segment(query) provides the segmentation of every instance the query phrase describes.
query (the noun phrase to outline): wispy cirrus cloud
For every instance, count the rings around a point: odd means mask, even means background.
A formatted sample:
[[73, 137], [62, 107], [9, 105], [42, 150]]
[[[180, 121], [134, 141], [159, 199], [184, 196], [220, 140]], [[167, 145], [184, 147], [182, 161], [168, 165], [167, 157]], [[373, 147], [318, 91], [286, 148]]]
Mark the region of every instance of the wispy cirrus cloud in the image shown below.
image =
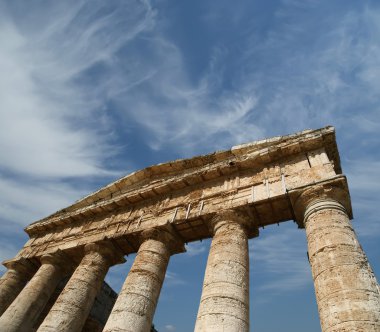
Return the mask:
[[[194, 79], [186, 62], [186, 55], [178, 45], [166, 35], [165, 26], [170, 26], [170, 21], [156, 23], [157, 12], [146, 2], [132, 7], [127, 16], [120, 14], [125, 6], [119, 4], [118, 11], [101, 5], [89, 6], [80, 1], [55, 22], [47, 22], [42, 37], [35, 37], [39, 51], [33, 52], [39, 60], [29, 71], [28, 77], [37, 76], [52, 98], [58, 95], [73, 102], [53, 117], [51, 112], [43, 112], [29, 121], [42, 118], [41, 133], [47, 128], [59, 134], [60, 130], [68, 130], [57, 137], [57, 142], [44, 138], [52, 136], [50, 132], [42, 135], [27, 153], [15, 153], [16, 158], [9, 158], [19, 165], [23, 155], [36, 154], [36, 145], [43, 147], [47, 161], [57, 161], [62, 154], [64, 163], [42, 163], [42, 167], [32, 167], [38, 172], [55, 175], [62, 168], [67, 175], [101, 173], [103, 160], [110, 153], [107, 145], [116, 136], [112, 129], [113, 119], [107, 106], [109, 100], [117, 106], [111, 112], [121, 114], [124, 119], [146, 129], [144, 140], [154, 150], [170, 148], [189, 153], [224, 147], [276, 133], [284, 133], [338, 122], [338, 127], [344, 127], [349, 121], [344, 115], [352, 109], [353, 101], [358, 105], [361, 90], [366, 84], [375, 87], [378, 47], [373, 41], [376, 35], [371, 31], [378, 28], [376, 11], [362, 9], [358, 16], [348, 11], [337, 21], [333, 15], [325, 15], [326, 31], [319, 27], [320, 32], [309, 49], [310, 42], [302, 49], [289, 47], [303, 40], [318, 22], [309, 19], [312, 10], [323, 10], [314, 2], [300, 3], [295, 1], [283, 3], [277, 10], [277, 24], [267, 31], [266, 38], [260, 37], [251, 26], [241, 33], [239, 44], [223, 45], [219, 39], [215, 39], [206, 69]], [[208, 26], [217, 25], [224, 14], [207, 21]], [[25, 136], [13, 141], [13, 151], [17, 151]], [[72, 120], [81, 120], [81, 131], [75, 131]], [[228, 70], [225, 64], [231, 57], [236, 57]], [[351, 34], [360, 25], [360, 38]], [[95, 127], [91, 118], [95, 116], [100, 125]], [[136, 36], [145, 44], [142, 48], [136, 40]], [[57, 118], [65, 124], [53, 125]], [[298, 11], [303, 11], [304, 17], [300, 20]], [[244, 13], [240, 12], [235, 14], [244, 19]], [[373, 122], [369, 116], [364, 116], [365, 120]], [[60, 58], [57, 53], [66, 55]], [[8, 123], [16, 122], [11, 118]]]
[[[284, 134], [312, 127], [320, 127], [333, 123], [344, 135], [348, 126], [352, 126], [358, 109], [365, 109], [362, 124], [367, 121], [376, 127], [374, 116], [376, 109], [370, 96], [375, 96], [380, 82], [375, 74], [379, 67], [380, 42], [375, 31], [379, 31], [378, 20], [380, 14], [378, 9], [365, 7], [342, 10], [338, 18], [331, 12], [325, 13], [325, 5], [316, 2], [283, 1], [276, 10], [275, 23], [264, 32], [251, 24], [239, 32], [239, 37], [227, 44], [228, 32], [222, 37], [213, 39], [210, 47], [211, 51], [204, 70], [194, 77], [191, 66], [187, 64], [187, 55], [172, 39], [167, 37], [165, 27], [158, 24], [155, 33], [147, 38], [148, 57], [143, 59], [143, 68], [150, 68], [146, 74], [149, 79], [141, 79], [139, 88], [133, 87], [128, 93], [114, 96], [122, 116], [128, 121], [134, 121], [147, 130], [144, 140], [154, 150], [170, 149], [190, 153], [225, 148], [235, 144], [277, 134]], [[222, 12], [203, 22], [209, 30], [225, 24], [226, 13]], [[315, 15], [315, 11], [324, 12], [323, 25]], [[242, 12], [235, 13], [241, 20], [249, 22]], [[234, 25], [233, 20], [227, 22], [230, 29]], [[170, 27], [170, 20], [164, 23]], [[224, 11], [230, 12], [228, 5]], [[359, 128], [353, 132], [359, 134]]]
[[[211, 61], [208, 74], [200, 78], [196, 83], [192, 83], [184, 64], [184, 56], [176, 45], [157, 36], [148, 41], [152, 51], [148, 62], [156, 64], [154, 74], [151, 75], [149, 80], [142, 83], [143, 88], [131, 90], [128, 94], [114, 96], [119, 105], [119, 110], [125, 118], [136, 122], [147, 131], [146, 141], [152, 150], [158, 150], [169, 148], [179, 151], [179, 147], [188, 153], [199, 152], [201, 146], [208, 149], [215, 149], [239, 140], [244, 141], [262, 135], [263, 131], [247, 120], [247, 115], [256, 107], [257, 97], [253, 94], [245, 94], [241, 92], [226, 93], [225, 95], [215, 95], [221, 87], [217, 75], [218, 68], [214, 68], [216, 59]], [[128, 109], [120, 105], [134, 105]]]
[[[0, 158], [0, 196], [2, 247], [13, 248], [8, 242], [11, 241], [15, 226], [20, 228], [65, 206], [104, 183], [121, 174], [114, 161], [127, 142], [117, 142], [118, 135], [115, 130], [115, 119], [111, 116], [109, 103], [110, 88], [117, 84], [109, 84], [114, 79], [112, 73], [118, 69], [118, 51], [131, 43], [143, 32], [151, 30], [155, 21], [155, 13], [148, 2], [103, 1], [77, 1], [46, 3], [25, 3], [17, 1], [0, 3], [0, 39], [2, 47], [0, 54]], [[124, 174], [133, 161], [123, 160]], [[18, 248], [14, 249], [12, 256], [9, 249], [2, 250], [12, 257]], [[135, 82], [135, 77], [128, 77], [130, 86]]]
[[[215, 11], [211, 2], [202, 2], [204, 13], [197, 22], [208, 33], [206, 56], [196, 63], [171, 30], [176, 30], [176, 23], [163, 6], [156, 10], [148, 1], [92, 1], [54, 2], [42, 7], [29, 5], [27, 15], [21, 2], [5, 2], [0, 5], [0, 39], [3, 47], [0, 56], [0, 154], [2, 217], [7, 228], [16, 223], [24, 225], [65, 205], [93, 189], [92, 184], [82, 179], [114, 177], [118, 174], [114, 161], [125, 147], [139, 143], [148, 146], [141, 154], [170, 151], [172, 155], [188, 156], [230, 146], [255, 139], [333, 124], [337, 127], [343, 165], [354, 179], [351, 189], [364, 194], [364, 184], [369, 184], [372, 197], [378, 197], [380, 193], [373, 180], [379, 178], [378, 153], [363, 164], [354, 165], [349, 162], [364, 157], [362, 153], [379, 149], [378, 131], [380, 127], [377, 102], [380, 85], [380, 10], [370, 2], [359, 7], [353, 4], [336, 11], [317, 1], [278, 1], [268, 12], [260, 11], [270, 24], [255, 24], [263, 19], [247, 3], [239, 8], [226, 2]], [[263, 240], [267, 245], [258, 248], [260, 256], [258, 263], [276, 277], [285, 272], [286, 290], [305, 283], [305, 264], [292, 257], [305, 254], [305, 247], [289, 249], [297, 235], [292, 231], [287, 231], [278, 238], [269, 236]], [[376, 217], [366, 195], [356, 205], [370, 216], [375, 228]], [[203, 247], [190, 244], [189, 256], [204, 253]], [[269, 280], [260, 287], [277, 291], [276, 284]], [[121, 165], [129, 165], [133, 158], [125, 152]], [[117, 285], [123, 281], [115, 273], [110, 275]], [[168, 280], [179, 280], [179, 276], [168, 273]], [[287, 269], [290, 265], [297, 273], [293, 274]], [[277, 249], [275, 254], [267, 248]]]
[[[271, 231], [267, 235], [265, 230], [262, 231], [260, 237], [251, 241], [249, 247], [251, 263], [251, 271], [253, 278], [254, 291], [265, 293], [272, 296], [297, 289], [301, 289], [312, 284], [311, 272], [307, 257], [307, 245], [304, 230], [300, 230], [295, 226], [288, 223], [287, 225], [281, 224], [280, 227], [275, 226], [271, 226]], [[258, 279], [262, 283], [257, 283]]]
[[171, 324], [168, 324], [164, 326], [164, 331], [170, 332], [175, 331], [177, 330], [175, 326]]
[[[118, 151], [112, 126], [113, 121], [108, 112], [107, 104], [108, 86], [115, 68], [114, 59], [120, 48], [131, 42], [140, 33], [151, 28], [154, 21], [154, 14], [148, 3], [130, 7], [125, 3], [115, 8], [101, 2], [78, 2], [48, 4], [42, 8], [32, 5], [26, 17], [24, 11], [15, 4], [2, 5], [0, 37], [2, 44], [0, 63], [2, 75], [0, 80], [1, 92], [0, 152], [2, 156], [0, 166], [5, 169], [33, 176], [53, 177], [109, 175], [105, 168], [104, 162]], [[98, 75], [102, 70], [109, 75]]]
[[[80, 196], [85, 194], [84, 189], [78, 190], [67, 184], [47, 181], [42, 183], [41, 180], [31, 181], [20, 181], [0, 176], [0, 184], [3, 194], [1, 202], [2, 218], [10, 222], [17, 223], [17, 225], [7, 225], [12, 228], [19, 227], [24, 227], [29, 223], [36, 220], [43, 215], [59, 209], [71, 203], [70, 197]], [[0, 227], [6, 226], [1, 222]]]
[[189, 257], [191, 257], [199, 255], [206, 252], [208, 248], [208, 244], [207, 244], [203, 242], [193, 242], [186, 245], [186, 255]]
[[350, 160], [346, 162], [347, 166], [347, 173], [351, 195], [354, 218], [354, 226], [360, 238], [365, 237], [373, 238], [374, 239], [380, 235], [380, 228], [379, 217], [377, 211], [374, 207], [376, 207], [378, 203], [378, 199], [380, 192], [379, 184], [380, 182], [380, 160], [376, 159], [376, 155], [371, 155], [375, 158], [370, 159], [370, 155], [358, 160]]
[[178, 273], [171, 271], [167, 270], [169, 271], [166, 271], [165, 280], [165, 286], [173, 286], [182, 285], [186, 284], [186, 282]]

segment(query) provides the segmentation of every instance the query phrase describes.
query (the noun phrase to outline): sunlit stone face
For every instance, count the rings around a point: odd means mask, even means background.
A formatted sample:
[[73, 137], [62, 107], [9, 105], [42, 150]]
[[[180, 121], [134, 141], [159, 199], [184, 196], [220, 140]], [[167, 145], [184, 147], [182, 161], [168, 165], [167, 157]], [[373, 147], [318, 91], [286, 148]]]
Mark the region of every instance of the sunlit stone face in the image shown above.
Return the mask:
[[[104, 331], [146, 331], [150, 329], [168, 264], [171, 256], [185, 251], [183, 244], [206, 238], [212, 238], [195, 330], [200, 331], [249, 331], [249, 271], [248, 240], [259, 236], [258, 228], [293, 219], [306, 231], [309, 259], [312, 271], [323, 332], [342, 331], [378, 331], [380, 301], [377, 282], [350, 223], [352, 212], [346, 177], [342, 174], [333, 127], [327, 127], [319, 130], [308, 130], [301, 133], [259, 141], [234, 147], [230, 150], [157, 165], [135, 172], [107, 186], [64, 209], [27, 227], [26, 231], [31, 238], [15, 258], [4, 263], [9, 269], [0, 282], [0, 309], [4, 312], [0, 319], [0, 326], [6, 326], [8, 332], [26, 330], [39, 321], [38, 332], [81, 330], [85, 324], [96, 297], [110, 266], [123, 263], [125, 254], [137, 253], [136, 258], [104, 327]], [[48, 312], [43, 312], [56, 287], [68, 274], [69, 280]]]

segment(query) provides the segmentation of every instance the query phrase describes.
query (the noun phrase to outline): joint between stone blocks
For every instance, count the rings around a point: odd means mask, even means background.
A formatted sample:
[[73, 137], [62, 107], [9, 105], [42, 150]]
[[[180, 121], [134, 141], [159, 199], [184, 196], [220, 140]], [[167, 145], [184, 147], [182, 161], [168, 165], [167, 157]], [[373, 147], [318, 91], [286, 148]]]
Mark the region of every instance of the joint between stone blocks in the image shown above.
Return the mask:
[[94, 252], [106, 257], [110, 261], [110, 265], [114, 265], [118, 264], [123, 263], [126, 261], [124, 257], [124, 253], [112, 243], [112, 241], [106, 238], [102, 240], [97, 242], [85, 245], [84, 248], [85, 255]]
[[243, 228], [246, 234], [249, 238], [253, 237], [258, 236], [258, 230], [257, 226], [251, 227], [253, 226], [251, 218], [248, 214], [240, 211], [232, 209], [228, 209], [217, 213], [214, 216], [209, 222], [208, 224], [211, 234], [215, 235], [216, 231], [222, 227], [230, 225], [238, 225]]
[[145, 230], [140, 233], [140, 246], [144, 242], [150, 239], [156, 240], [162, 242], [169, 250], [171, 255], [185, 252], [184, 242], [179, 237], [174, 230], [172, 224], [166, 224], [166, 225]]

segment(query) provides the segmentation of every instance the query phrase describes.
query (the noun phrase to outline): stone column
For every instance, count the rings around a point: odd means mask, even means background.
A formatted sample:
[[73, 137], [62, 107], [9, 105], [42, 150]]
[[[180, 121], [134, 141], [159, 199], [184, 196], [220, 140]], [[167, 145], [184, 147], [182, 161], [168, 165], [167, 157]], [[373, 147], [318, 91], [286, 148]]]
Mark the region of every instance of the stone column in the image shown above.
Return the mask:
[[37, 272], [17, 297], [0, 318], [0, 324], [3, 332], [29, 332], [45, 306], [60, 280], [65, 276], [68, 271], [69, 261], [62, 252], [59, 251], [55, 253], [46, 255], [41, 258], [41, 265]]
[[214, 235], [212, 241], [205, 274], [201, 299], [195, 327], [195, 331], [202, 332], [238, 331], [243, 332], [249, 331], [249, 262], [247, 228], [249, 221], [245, 216], [234, 211], [225, 211], [215, 216], [211, 224]]
[[105, 276], [110, 266], [125, 261], [122, 254], [115, 249], [110, 243], [105, 241], [100, 243], [86, 245], [84, 249], [85, 253], [83, 258], [48, 314], [38, 329], [37, 332], [68, 332], [81, 331], [93, 304], [95, 298], [103, 282]]
[[20, 259], [15, 261], [7, 261], [2, 264], [8, 268], [7, 272], [1, 277], [0, 282], [0, 316], [2, 315], [24, 287], [26, 283], [33, 275], [37, 271], [37, 266], [25, 258]]
[[298, 214], [302, 213], [308, 244], [308, 252], [314, 283], [322, 330], [324, 332], [333, 332], [344, 331], [357, 332], [361, 331], [371, 332], [380, 331], [380, 296], [377, 281], [353, 229], [348, 214], [349, 198], [348, 193], [338, 188], [320, 185], [304, 191], [296, 201], [295, 207]]
[[169, 231], [153, 229], [142, 233], [142, 241], [134, 262], [124, 284], [106, 324], [102, 332], [143, 332], [150, 331], [154, 314], [163, 282], [165, 277], [166, 270], [169, 260], [171, 254], [184, 251], [183, 243], [178, 242], [175, 238]]

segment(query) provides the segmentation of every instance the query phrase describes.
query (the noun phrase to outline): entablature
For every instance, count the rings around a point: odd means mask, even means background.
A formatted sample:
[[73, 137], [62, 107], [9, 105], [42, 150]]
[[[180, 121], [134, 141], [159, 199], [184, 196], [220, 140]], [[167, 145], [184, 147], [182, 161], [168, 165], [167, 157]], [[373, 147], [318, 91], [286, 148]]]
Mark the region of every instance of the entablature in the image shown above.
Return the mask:
[[[258, 228], [288, 220], [296, 219], [289, 193], [295, 193], [298, 189], [324, 182], [338, 183], [348, 191], [345, 178], [340, 173], [339, 156], [336, 148], [334, 128], [328, 127], [317, 131], [306, 131], [285, 140], [280, 138], [267, 140], [271, 145], [257, 149], [253, 143], [236, 147], [226, 152], [218, 152], [213, 156], [199, 157], [185, 161], [193, 167], [182, 169], [177, 165], [177, 170], [150, 177], [104, 197], [94, 203], [83, 206], [75, 205], [29, 226], [26, 230], [31, 237], [18, 257], [28, 257], [39, 256], [57, 250], [75, 250], [88, 243], [100, 241], [106, 238], [110, 239], [127, 254], [138, 250], [139, 234], [148, 228], [165, 227], [170, 224], [174, 231], [184, 243], [211, 237], [208, 225], [210, 219], [219, 212], [228, 209], [236, 209], [248, 214], [252, 220], [249, 237], [258, 236]], [[201, 163], [199, 158], [209, 158], [209, 161]], [[173, 167], [174, 163], [160, 164]], [[303, 223], [298, 221], [301, 228]]]
[[[340, 174], [340, 163], [335, 141], [335, 132], [333, 127], [328, 127], [312, 131], [310, 130], [297, 134], [255, 142], [234, 147], [230, 150], [190, 159], [185, 159], [149, 167], [141, 171], [136, 172], [115, 182], [84, 198], [73, 205], [37, 222], [33, 223], [25, 229], [31, 237], [46, 229], [73, 222], [79, 218], [88, 217], [129, 205], [133, 205], [147, 200], [156, 199], [161, 196], [170, 196], [174, 190], [194, 190], [193, 188], [213, 180], [221, 178], [236, 177], [236, 173], [244, 173], [244, 170], [256, 170], [255, 182], [266, 181], [271, 182], [273, 177], [278, 177], [274, 173], [279, 170], [283, 176], [288, 177], [293, 174], [293, 162], [288, 160], [300, 158], [304, 162], [309, 163], [310, 168], [329, 164], [330, 171], [336, 174]], [[307, 169], [307, 164], [302, 168]], [[320, 172], [326, 172], [323, 168]], [[273, 173], [272, 167], [276, 169]]]

